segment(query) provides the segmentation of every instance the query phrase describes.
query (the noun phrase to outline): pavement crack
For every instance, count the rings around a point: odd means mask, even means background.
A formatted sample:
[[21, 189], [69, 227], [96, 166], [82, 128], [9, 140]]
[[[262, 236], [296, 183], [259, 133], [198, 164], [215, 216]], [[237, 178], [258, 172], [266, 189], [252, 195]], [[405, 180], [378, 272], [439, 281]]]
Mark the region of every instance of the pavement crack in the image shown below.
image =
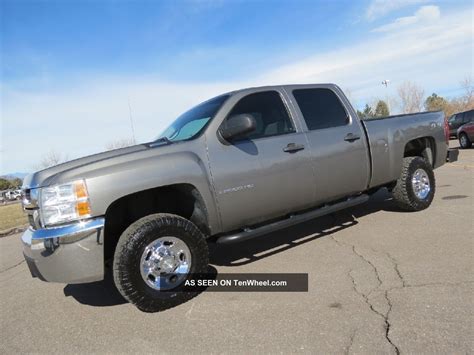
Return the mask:
[[389, 290], [395, 289], [408, 288], [428, 287], [435, 286], [448, 286], [446, 287], [458, 286], [466, 284], [470, 284], [474, 283], [474, 281], [462, 281], [460, 282], [437, 282], [418, 284], [406, 284], [402, 287], [395, 287]]
[[372, 262], [365, 257], [359, 252], [356, 249], [354, 245], [352, 245], [352, 250], [354, 254], [358, 256], [366, 263], [371, 266], [376, 277], [378, 283], [377, 287], [376, 287], [370, 291], [368, 295], [369, 295], [374, 291], [378, 289], [382, 284], [382, 281], [377, 268], [376, 267]]
[[[356, 280], [352, 274], [354, 270], [350, 269], [347, 274], [351, 280], [352, 284], [352, 288], [354, 292], [361, 296], [364, 301], [372, 312], [376, 315], [381, 318], [384, 324], [385, 333], [384, 335], [386, 340], [393, 349], [396, 354], [399, 355], [400, 351], [398, 347], [390, 337], [391, 325], [389, 319], [390, 312], [392, 311], [392, 303], [388, 294], [389, 290], [384, 290], [384, 297], [388, 306], [388, 310], [384, 313], [377, 310], [371, 302], [369, 297], [371, 293], [380, 288], [383, 283], [377, 268], [370, 260], [357, 250], [355, 246], [351, 244], [347, 244], [339, 241], [333, 236], [330, 237], [340, 246], [344, 245], [351, 248], [353, 254], [359, 257], [364, 262], [370, 266], [376, 278], [378, 285], [366, 293], [358, 289]], [[395, 259], [390, 256], [389, 257], [394, 265], [394, 268], [401, 280], [403, 285], [405, 285], [404, 279], [398, 269], [398, 265]], [[353, 338], [351, 341], [351, 346], [352, 344]]]
[[406, 287], [407, 285], [407, 284], [399, 269], [398, 262], [392, 255], [387, 252], [385, 252], [385, 253], [392, 263], [395, 271], [400, 280], [402, 284], [402, 287]]
[[344, 243], [342, 243], [333, 236], [335, 235], [329, 235], [329, 236], [337, 245], [341, 247], [346, 246], [350, 246]]
[[392, 309], [392, 304], [390, 299], [388, 295], [388, 289], [383, 293], [388, 305], [388, 309], [385, 314], [377, 310], [372, 304], [369, 299], [368, 295], [357, 289], [357, 284], [352, 274], [352, 268], [348, 273], [348, 275], [352, 281], [353, 289], [356, 293], [362, 297], [364, 301], [368, 306], [371, 311], [382, 319], [384, 323], [385, 332], [384, 336], [387, 341], [391, 346], [394, 350], [397, 355], [399, 355], [400, 351], [398, 347], [392, 340], [390, 337], [390, 333], [391, 325], [389, 321], [389, 316]]
[[357, 329], [354, 329], [350, 337], [348, 346], [346, 348], [345, 354], [350, 354], [351, 349], [353, 345], [354, 340], [357, 332]]
[[382, 284], [382, 280], [378, 271], [377, 267], [361, 253], [357, 251], [355, 245], [343, 243], [338, 240], [333, 236], [331, 234], [331, 237], [335, 243], [339, 245], [340, 246], [346, 246], [352, 249], [353, 254], [354, 254], [360, 258], [360, 259], [371, 267], [375, 275], [378, 285], [367, 294], [368, 297], [373, 291], [374, 291], [378, 289]]
[[[379, 251], [369, 247], [367, 248], [377, 255], [385, 255], [393, 266], [393, 269], [399, 281], [397, 286], [391, 287], [384, 283], [378, 269], [372, 261], [365, 255], [361, 252], [361, 248], [356, 248], [355, 245], [338, 240], [333, 234], [329, 237], [340, 247], [346, 247], [350, 249], [352, 253], [370, 267], [377, 281], [377, 285], [373, 287], [369, 290], [364, 292], [357, 284], [356, 278], [354, 276], [354, 269], [350, 269], [347, 274], [351, 281], [353, 291], [360, 296], [367, 305], [371, 312], [383, 321], [385, 333], [384, 334], [385, 339], [392, 348], [394, 352], [398, 355], [400, 354], [400, 349], [395, 343], [391, 336], [392, 325], [390, 321], [390, 316], [393, 311], [393, 305], [389, 295], [392, 290], [398, 290], [421, 287], [434, 287], [438, 286], [453, 287], [474, 283], [474, 281], [448, 282], [436, 282], [416, 284], [410, 284], [405, 278], [400, 269], [398, 260], [389, 253], [384, 251]], [[383, 294], [387, 308], [386, 307], [379, 311], [377, 303], [373, 303], [375, 299], [371, 294], [376, 291], [381, 291], [377, 295]], [[345, 348], [347, 353], [349, 353], [353, 345], [356, 332], [354, 331], [350, 338], [349, 345]]]
[[25, 260], [23, 260], [19, 262], [18, 263], [11, 266], [5, 269], [0, 271], [0, 275], [1, 274], [18, 266], [25, 262]]
[[353, 289], [357, 294], [361, 296], [372, 312], [379, 316], [383, 319], [385, 319], [385, 315], [374, 308], [374, 307], [371, 303], [368, 297], [368, 295], [361, 291], [357, 289], [357, 283], [354, 278], [352, 274], [352, 269], [347, 273], [350, 278], [352, 282]]
[[390, 344], [391, 344], [395, 351], [397, 355], [401, 354], [400, 353], [400, 350], [397, 345], [396, 346], [390, 337], [390, 334], [391, 324], [389, 320], [389, 316], [392, 310], [392, 303], [388, 295], [389, 290], [386, 290], [384, 293], [385, 298], [389, 307], [387, 312], [384, 317], [386, 333], [385, 331], [385, 337]]

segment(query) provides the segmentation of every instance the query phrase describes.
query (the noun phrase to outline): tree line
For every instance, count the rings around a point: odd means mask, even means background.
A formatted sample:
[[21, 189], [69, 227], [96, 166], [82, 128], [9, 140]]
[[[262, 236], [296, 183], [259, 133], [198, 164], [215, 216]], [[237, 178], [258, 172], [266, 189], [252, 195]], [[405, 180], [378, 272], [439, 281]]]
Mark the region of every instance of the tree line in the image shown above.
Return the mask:
[[[461, 95], [453, 98], [446, 98], [434, 93], [427, 97], [425, 97], [424, 89], [416, 83], [408, 81], [403, 83], [397, 87], [397, 96], [388, 100], [404, 114], [414, 113], [424, 111], [443, 111], [447, 118], [456, 113], [474, 109], [474, 87], [471, 78], [465, 78], [460, 84], [463, 91]], [[356, 110], [359, 117], [363, 119], [368, 119], [390, 116], [390, 110], [388, 102], [380, 99], [375, 101], [376, 103], [372, 105], [366, 104], [362, 111]]]
[[14, 190], [20, 188], [22, 184], [22, 179], [18, 178], [11, 179], [1, 178], [0, 179], [0, 189], [1, 191], [6, 190]]

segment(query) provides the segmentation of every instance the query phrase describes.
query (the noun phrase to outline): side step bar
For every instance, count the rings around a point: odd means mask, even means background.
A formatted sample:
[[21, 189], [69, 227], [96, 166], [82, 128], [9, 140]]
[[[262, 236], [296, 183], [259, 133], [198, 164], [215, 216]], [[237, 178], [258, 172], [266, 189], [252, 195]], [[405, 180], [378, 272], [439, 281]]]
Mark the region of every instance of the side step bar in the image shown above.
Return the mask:
[[248, 228], [242, 231], [232, 234], [222, 236], [217, 238], [217, 243], [222, 244], [229, 244], [243, 241], [269, 233], [297, 224], [325, 215], [366, 202], [369, 198], [368, 194], [363, 194], [356, 197], [353, 197], [341, 202], [330, 205], [326, 205], [320, 208], [306, 212], [305, 213], [292, 215], [286, 219], [277, 221], [254, 229], [250, 229]]

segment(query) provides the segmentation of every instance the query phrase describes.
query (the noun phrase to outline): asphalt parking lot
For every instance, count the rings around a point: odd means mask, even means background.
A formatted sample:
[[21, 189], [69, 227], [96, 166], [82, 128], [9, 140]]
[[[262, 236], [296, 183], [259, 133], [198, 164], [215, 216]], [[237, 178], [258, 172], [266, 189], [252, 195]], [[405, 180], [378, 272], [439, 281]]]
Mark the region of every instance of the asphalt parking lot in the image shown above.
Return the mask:
[[460, 151], [459, 161], [436, 170], [437, 190], [434, 202], [428, 210], [416, 213], [398, 212], [386, 191], [377, 192], [367, 204], [231, 247], [213, 249], [212, 264], [219, 272], [301, 272], [309, 273], [309, 293], [203, 293], [186, 303], [161, 313], [147, 314], [124, 302], [114, 289], [111, 280], [85, 285], [66, 285], [45, 283], [31, 277], [22, 257], [20, 235], [0, 238], [1, 353], [86, 353], [163, 352], [224, 353], [272, 352], [293, 353], [474, 353], [474, 242], [474, 149]]

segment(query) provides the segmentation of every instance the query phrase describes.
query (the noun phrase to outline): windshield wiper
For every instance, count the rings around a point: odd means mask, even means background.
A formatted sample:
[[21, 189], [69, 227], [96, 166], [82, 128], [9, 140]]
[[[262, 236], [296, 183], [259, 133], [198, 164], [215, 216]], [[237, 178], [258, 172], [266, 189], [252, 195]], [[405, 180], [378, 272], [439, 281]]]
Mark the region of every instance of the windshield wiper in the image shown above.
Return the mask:
[[172, 144], [173, 142], [168, 137], [164, 136], [154, 141], [149, 144], [149, 147], [153, 147], [158, 146], [164, 143], [165, 144]]

